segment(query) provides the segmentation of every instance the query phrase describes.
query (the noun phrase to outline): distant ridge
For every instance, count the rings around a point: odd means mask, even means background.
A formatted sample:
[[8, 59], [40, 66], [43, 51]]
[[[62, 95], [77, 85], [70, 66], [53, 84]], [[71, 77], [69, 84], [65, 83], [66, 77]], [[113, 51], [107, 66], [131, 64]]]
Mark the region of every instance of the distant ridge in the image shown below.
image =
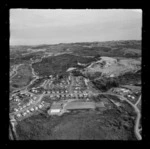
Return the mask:
[[89, 44], [87, 43], [91, 44], [95, 43], [93, 44], [98, 43], [104, 43], [119, 42], [141, 42], [141, 40], [111, 40], [109, 41], [99, 41], [87, 42], [83, 41], [85, 42], [76, 42], [64, 43], [50, 44], [44, 44], [30, 45], [10, 45], [10, 48], [19, 47], [34, 47], [35, 48], [41, 46], [52, 46], [59, 45], [63, 44], [61, 45], [74, 44]]

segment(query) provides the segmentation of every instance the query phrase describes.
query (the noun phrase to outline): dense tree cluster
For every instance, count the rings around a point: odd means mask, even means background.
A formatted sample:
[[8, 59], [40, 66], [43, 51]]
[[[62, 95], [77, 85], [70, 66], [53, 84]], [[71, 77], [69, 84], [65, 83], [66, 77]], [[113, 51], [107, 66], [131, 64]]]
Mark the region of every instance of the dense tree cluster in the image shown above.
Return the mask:
[[118, 87], [119, 85], [118, 81], [112, 78], [102, 78], [99, 80], [93, 80], [92, 82], [96, 88], [102, 91], [106, 91], [113, 87]]
[[139, 72], [134, 73], [130, 72], [126, 73], [122, 75], [115, 78], [119, 83], [120, 84], [135, 84], [141, 80], [141, 73]]
[[139, 71], [135, 73], [131, 72], [126, 73], [117, 77], [111, 78], [101, 77], [98, 79], [94, 79], [99, 77], [97, 76], [100, 76], [100, 74], [95, 74], [92, 76], [88, 75], [88, 77], [92, 82], [96, 88], [102, 91], [106, 91], [113, 87], [119, 87], [117, 86], [122, 85], [135, 84], [136, 86], [137, 82], [139, 82], [141, 79], [141, 72]]
[[67, 69], [71, 67], [75, 67], [78, 66], [78, 62], [83, 64], [87, 64], [90, 63], [96, 59], [92, 58], [88, 58], [79, 56], [75, 56], [70, 54], [62, 54], [64, 55], [60, 55], [52, 57], [43, 58], [41, 62], [34, 63], [32, 66], [34, 68], [35, 72], [36, 72], [41, 76], [45, 76], [61, 74], [66, 74]]

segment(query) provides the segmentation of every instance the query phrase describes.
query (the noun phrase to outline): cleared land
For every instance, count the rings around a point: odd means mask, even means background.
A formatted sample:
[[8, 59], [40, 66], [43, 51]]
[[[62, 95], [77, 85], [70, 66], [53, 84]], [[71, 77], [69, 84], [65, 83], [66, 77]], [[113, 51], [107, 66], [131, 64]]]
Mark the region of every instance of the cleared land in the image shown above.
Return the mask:
[[115, 76], [118, 76], [125, 73], [133, 71], [136, 71], [140, 69], [141, 61], [136, 60], [132, 59], [126, 59], [120, 60], [118, 63], [116, 59], [107, 57], [101, 57], [101, 60], [98, 61], [91, 64], [90, 66], [86, 68], [84, 73], [88, 73], [92, 74], [98, 72], [102, 73], [102, 75], [111, 75], [111, 74]]

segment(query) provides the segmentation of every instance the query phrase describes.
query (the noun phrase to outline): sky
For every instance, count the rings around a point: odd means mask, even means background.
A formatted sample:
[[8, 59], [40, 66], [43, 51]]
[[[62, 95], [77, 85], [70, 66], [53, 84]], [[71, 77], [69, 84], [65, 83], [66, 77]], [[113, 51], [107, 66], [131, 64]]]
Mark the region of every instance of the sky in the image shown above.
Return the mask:
[[10, 9], [10, 45], [29, 45], [50, 44], [80, 42], [108, 41], [117, 40], [141, 40], [142, 24], [142, 10], [138, 9]]

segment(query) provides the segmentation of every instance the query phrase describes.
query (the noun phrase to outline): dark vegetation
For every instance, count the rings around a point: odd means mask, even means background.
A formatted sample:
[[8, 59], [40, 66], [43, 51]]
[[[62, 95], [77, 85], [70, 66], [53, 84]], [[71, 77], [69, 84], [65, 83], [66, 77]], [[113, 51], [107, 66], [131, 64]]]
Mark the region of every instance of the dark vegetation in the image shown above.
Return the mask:
[[95, 74], [91, 76], [88, 76], [88, 77], [97, 89], [98, 89], [105, 92], [106, 91], [113, 87], [118, 87], [120, 85], [127, 85], [131, 84], [135, 85], [133, 84], [137, 85], [137, 81], [138, 83], [141, 79], [141, 72], [139, 71], [135, 73], [132, 72], [128, 72], [124, 74], [117, 77], [112, 78], [108, 78], [102, 77], [99, 79], [95, 79], [98, 77], [100, 77], [100, 74]]
[[19, 85], [17, 84], [12, 84], [11, 86], [15, 88], [19, 88]]
[[95, 60], [94, 58], [88, 58], [77, 56], [76, 56], [69, 54], [62, 54], [64, 55], [60, 55], [52, 57], [43, 58], [41, 62], [34, 63], [32, 66], [33, 67], [35, 72], [39, 74], [39, 76], [47, 76], [52, 75], [56, 76], [57, 74], [61, 75], [66, 74], [67, 69], [71, 67], [76, 67], [78, 62], [81, 63], [82, 63], [86, 64], [91, 62]]
[[73, 70], [72, 72], [73, 76], [83, 76], [83, 74], [78, 70]]
[[[74, 52], [72, 53], [81, 56], [95, 56], [99, 55], [103, 56], [118, 57], [116, 56], [123, 57], [129, 57], [133, 58], [140, 57], [141, 53], [136, 52], [140, 50], [141, 50], [141, 41], [131, 40], [129, 41], [118, 41], [100, 42], [94, 42], [74, 43], [64, 44], [48, 45], [30, 46], [16, 46], [10, 47], [10, 63], [17, 64], [29, 61], [31, 57], [32, 58], [35, 59], [40, 58], [43, 52], [42, 51], [38, 52], [30, 53], [32, 54], [22, 56], [23, 53], [27, 53], [27, 51], [25, 51], [29, 48], [34, 49], [39, 49], [44, 48], [48, 50], [46, 51], [53, 52], [66, 52], [69, 47], [69, 51]], [[128, 49], [132, 49], [132, 52], [131, 52], [124, 54], [124, 52]], [[92, 46], [90, 47], [83, 47], [85, 46]]]
[[[83, 48], [84, 42], [82, 46], [81, 42], [79, 45], [76, 43], [76, 47], [78, 45], [78, 47], [74, 48], [73, 51], [76, 55], [77, 54], [88, 56], [97, 56], [95, 55], [100, 54], [102, 56], [106, 56], [115, 57], [120, 56], [124, 57], [128, 57], [133, 58], [142, 56], [141, 55], [141, 53], [137, 52], [137, 50], [141, 50], [141, 42], [139, 41], [115, 41], [113, 42], [101, 42], [91, 43], [92, 47], [88, 48], [89, 47], [84, 47]], [[132, 52], [125, 54], [123, 53], [128, 49], [132, 49]]]
[[106, 95], [101, 94], [97, 96], [93, 96], [91, 97], [94, 102], [101, 102], [103, 98], [104, 99], [107, 101], [107, 99]]
[[137, 81], [138, 83], [141, 79], [141, 73], [137, 72], [135, 73], [129, 72], [124, 74], [120, 76], [119, 76], [116, 78], [115, 78], [119, 83], [121, 85], [127, 84], [125, 85], [132, 84], [137, 84]]
[[16, 130], [19, 137], [18, 139], [21, 140], [57, 140], [66, 139], [71, 140], [69, 139], [84, 140], [136, 140], [133, 130], [134, 122], [128, 115], [124, 113], [119, 113], [121, 112], [116, 109], [110, 109], [112, 110], [108, 110], [104, 111], [102, 115], [97, 113], [93, 111], [83, 111], [75, 113], [70, 114], [66, 114], [60, 117], [59, 116], [47, 117], [44, 113], [42, 114], [36, 115], [26, 119], [20, 122], [17, 126]]
[[[78, 47], [78, 49], [73, 50], [73, 53], [81, 56], [96, 56], [100, 54], [101, 55], [108, 53], [106, 52], [106, 48], [104, 47], [94, 47], [90, 48], [84, 47], [80, 46], [82, 47]], [[111, 50], [110, 47], [109, 50]], [[108, 52], [108, 49], [107, 50]]]
[[[124, 130], [128, 133], [129, 137], [128, 139], [131, 140], [136, 140], [136, 138], [134, 134], [134, 121], [128, 114], [124, 113], [126, 111], [121, 110], [123, 111], [115, 109], [111, 109], [103, 112], [103, 116], [107, 118], [105, 120], [106, 126], [111, 128], [112, 126], [112, 128], [115, 132], [118, 131], [118, 133], [123, 130]], [[127, 135], [123, 134], [124, 137]]]
[[93, 80], [92, 82], [96, 88], [104, 92], [108, 90], [113, 87], [118, 87], [119, 83], [118, 81], [112, 78], [102, 78], [98, 80]]
[[[95, 72], [94, 74], [90, 74], [90, 73], [85, 74], [85, 77], [90, 78], [88, 79], [93, 80], [94, 83], [96, 81], [95, 79], [97, 79], [101, 77], [102, 73], [100, 72]], [[95, 81], [94, 81], [94, 80], [95, 80]]]
[[12, 51], [10, 55], [10, 64], [13, 65], [24, 63], [30, 63], [31, 58], [33, 60], [41, 59], [41, 57], [42, 57], [44, 53], [42, 51], [31, 53], [30, 54], [22, 55], [23, 54], [22, 51], [19, 51], [15, 52], [17, 51]]
[[106, 94], [108, 95], [105, 95], [106, 98], [111, 99], [115, 102], [121, 102], [121, 101], [117, 96]]

